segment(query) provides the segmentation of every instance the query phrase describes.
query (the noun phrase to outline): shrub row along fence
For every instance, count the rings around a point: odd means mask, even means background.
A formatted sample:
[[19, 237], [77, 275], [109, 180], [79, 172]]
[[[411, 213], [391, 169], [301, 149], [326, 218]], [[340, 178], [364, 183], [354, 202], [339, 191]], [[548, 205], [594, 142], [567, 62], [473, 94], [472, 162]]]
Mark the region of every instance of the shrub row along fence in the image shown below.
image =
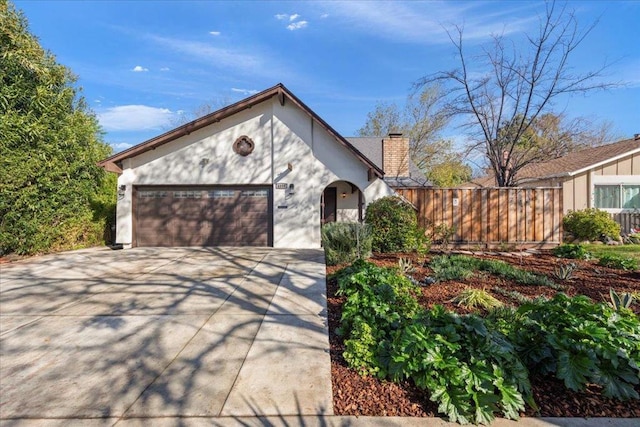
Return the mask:
[[396, 191], [416, 207], [419, 224], [431, 232], [441, 224], [454, 229], [450, 242], [455, 247], [505, 249], [511, 249], [553, 247], [561, 243], [563, 234], [562, 225], [562, 188], [490, 188], [468, 189], [434, 188], [396, 189]]

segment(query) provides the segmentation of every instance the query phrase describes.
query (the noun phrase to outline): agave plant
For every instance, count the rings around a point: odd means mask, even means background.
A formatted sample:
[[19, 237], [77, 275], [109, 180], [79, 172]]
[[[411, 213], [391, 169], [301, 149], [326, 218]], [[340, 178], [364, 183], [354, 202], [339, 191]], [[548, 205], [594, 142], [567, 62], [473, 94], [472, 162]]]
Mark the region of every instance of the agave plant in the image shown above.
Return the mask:
[[558, 279], [563, 281], [570, 280], [573, 276], [574, 271], [577, 269], [577, 265], [574, 263], [570, 263], [568, 264], [564, 264], [560, 266], [555, 268], [554, 273], [554, 277]]
[[617, 311], [623, 308], [628, 309], [633, 301], [633, 295], [630, 293], [624, 293], [618, 294], [612, 287], [610, 290], [611, 306]]

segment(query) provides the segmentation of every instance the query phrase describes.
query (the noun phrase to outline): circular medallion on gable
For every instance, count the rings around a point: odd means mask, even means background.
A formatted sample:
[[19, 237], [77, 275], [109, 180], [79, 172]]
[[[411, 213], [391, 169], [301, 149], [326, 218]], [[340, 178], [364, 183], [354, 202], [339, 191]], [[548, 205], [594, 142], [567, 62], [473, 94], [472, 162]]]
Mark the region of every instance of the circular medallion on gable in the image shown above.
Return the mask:
[[248, 136], [244, 135], [236, 139], [233, 145], [233, 149], [235, 153], [242, 156], [246, 156], [250, 154], [254, 149], [255, 145], [253, 141]]

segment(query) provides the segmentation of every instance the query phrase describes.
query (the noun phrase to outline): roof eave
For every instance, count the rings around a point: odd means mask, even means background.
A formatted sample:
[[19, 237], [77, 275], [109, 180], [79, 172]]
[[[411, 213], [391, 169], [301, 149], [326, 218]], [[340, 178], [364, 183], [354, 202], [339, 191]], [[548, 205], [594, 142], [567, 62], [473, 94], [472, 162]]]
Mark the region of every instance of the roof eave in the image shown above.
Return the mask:
[[636, 148], [626, 152], [610, 158], [596, 163], [585, 167], [575, 171], [569, 172], [568, 173], [569, 176], [572, 176], [580, 174], [589, 170], [595, 168], [602, 166], [608, 163], [616, 161], [628, 156], [633, 155], [640, 152], [640, 148]]
[[120, 173], [123, 160], [136, 156], [148, 151], [154, 150], [160, 146], [179, 138], [190, 134], [200, 129], [222, 120], [236, 113], [263, 102], [274, 96], [278, 96], [280, 104], [284, 106], [285, 96], [301, 109], [306, 112], [340, 143], [348, 149], [378, 177], [382, 178], [385, 173], [381, 169], [365, 156], [285, 87], [281, 82], [273, 87], [256, 94], [202, 117], [180, 126], [163, 134], [148, 140], [112, 156], [99, 162], [98, 165], [108, 171]]

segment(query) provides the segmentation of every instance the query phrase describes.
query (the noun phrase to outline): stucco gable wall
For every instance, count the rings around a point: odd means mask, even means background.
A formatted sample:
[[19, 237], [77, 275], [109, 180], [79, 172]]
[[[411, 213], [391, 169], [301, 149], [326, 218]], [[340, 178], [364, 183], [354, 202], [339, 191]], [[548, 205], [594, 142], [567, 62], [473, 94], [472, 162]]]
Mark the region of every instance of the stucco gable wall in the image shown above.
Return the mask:
[[[270, 158], [271, 154], [271, 134], [270, 130], [271, 112], [269, 103], [263, 103], [251, 109], [246, 110], [162, 146], [155, 150], [146, 152], [132, 159], [131, 167], [135, 175], [135, 181], [137, 185], [154, 184], [170, 184], [181, 185], [186, 183], [195, 185], [218, 184], [271, 184]], [[233, 150], [233, 142], [242, 135], [250, 136], [255, 145], [254, 151], [246, 157], [239, 156]]]
[[[376, 179], [377, 185], [367, 179], [368, 168], [345, 147], [338, 143], [335, 138], [303, 111], [288, 103], [283, 106], [274, 101], [273, 106], [274, 167], [275, 184], [281, 183], [294, 184], [294, 195], [282, 189], [274, 189], [274, 246], [289, 247], [307, 247], [311, 242], [318, 247], [320, 240], [320, 201], [322, 193], [327, 186], [336, 181], [343, 180], [351, 182], [363, 191], [367, 199], [367, 188], [371, 197], [393, 193], [382, 180]], [[287, 169], [290, 163], [292, 170]]]

